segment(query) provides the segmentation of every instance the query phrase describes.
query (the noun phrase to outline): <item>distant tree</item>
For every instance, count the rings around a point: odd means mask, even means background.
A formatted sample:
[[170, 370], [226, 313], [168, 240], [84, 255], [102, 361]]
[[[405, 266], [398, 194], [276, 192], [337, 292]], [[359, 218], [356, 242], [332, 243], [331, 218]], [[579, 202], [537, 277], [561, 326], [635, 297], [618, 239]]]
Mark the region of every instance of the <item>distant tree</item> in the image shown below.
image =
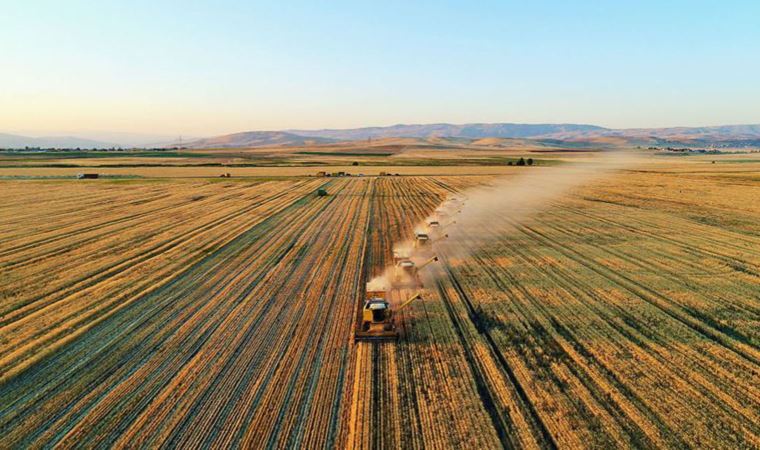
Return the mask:
[[526, 164], [525, 160], [522, 156], [517, 162], [516, 165], [519, 166], [525, 166]]
[[353, 163], [352, 161], [352, 166], [357, 166], [360, 164], [356, 161], [354, 161]]
[[510, 161], [506, 164], [509, 166], [513, 166], [513, 162], [511, 161]]
[[527, 165], [531, 166], [535, 163], [534, 162], [532, 158], [528, 158], [527, 161]]

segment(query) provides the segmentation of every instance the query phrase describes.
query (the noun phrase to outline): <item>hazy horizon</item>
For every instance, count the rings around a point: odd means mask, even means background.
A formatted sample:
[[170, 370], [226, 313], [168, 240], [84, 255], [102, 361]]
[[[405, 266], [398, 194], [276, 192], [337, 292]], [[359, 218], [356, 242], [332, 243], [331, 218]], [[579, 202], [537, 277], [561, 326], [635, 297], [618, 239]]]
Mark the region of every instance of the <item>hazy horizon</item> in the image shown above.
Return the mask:
[[0, 132], [31, 136], [122, 134], [201, 137], [255, 130], [337, 129], [404, 124], [455, 123], [578, 123], [614, 128], [648, 128], [760, 124], [760, 89], [755, 80], [760, 61], [746, 57], [755, 53], [760, 31], [753, 22], [760, 14], [760, 4], [735, 0], [720, 4], [678, 1], [665, 6], [651, 0], [634, 5], [547, 1], [539, 5], [497, 2], [386, 3], [379, 5], [340, 2], [317, 6], [301, 1], [275, 5], [228, 0], [207, 5], [198, 2], [177, 7], [167, 2], [91, 4], [85, 1], [17, 3], [6, 7], [0, 25], [6, 70], [0, 72]]
[[[626, 130], [647, 129], [651, 127], [624, 127], [620, 128], [606, 127], [593, 123], [573, 123], [567, 122], [545, 123], [535, 122], [531, 123], [525, 122], [479, 122], [474, 121], [463, 123], [437, 122], [423, 123], [397, 123], [378, 125], [373, 124], [354, 127], [287, 128], [275, 129], [256, 129], [238, 130], [209, 135], [192, 134], [176, 135], [117, 131], [119, 130], [76, 130], [72, 131], [58, 130], [0, 130], [0, 134], [8, 134], [35, 138], [74, 137], [97, 140], [121, 145], [125, 143], [162, 144], [173, 142], [180, 138], [184, 141], [249, 132], [279, 132], [302, 131], [342, 130], [369, 128], [384, 128], [396, 126], [405, 126], [445, 124], [451, 125], [484, 124], [546, 125], [581, 125], [598, 126], [615, 130]], [[687, 125], [677, 125], [651, 128], [673, 129], [682, 128], [705, 128], [731, 126], [760, 126], [760, 123], [725, 123], [721, 124]]]

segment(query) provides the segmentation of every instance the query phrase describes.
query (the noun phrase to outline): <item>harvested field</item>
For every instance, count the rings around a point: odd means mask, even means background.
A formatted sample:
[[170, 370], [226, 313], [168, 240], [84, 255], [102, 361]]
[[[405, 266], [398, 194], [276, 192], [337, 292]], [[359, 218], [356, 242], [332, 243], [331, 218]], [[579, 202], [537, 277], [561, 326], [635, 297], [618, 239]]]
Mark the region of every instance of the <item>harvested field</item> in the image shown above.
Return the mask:
[[[490, 243], [463, 259], [450, 244], [435, 247], [441, 260], [426, 281], [424, 298], [400, 313], [401, 339], [395, 343], [352, 342], [356, 309], [366, 281], [391, 263], [393, 244], [410, 237], [415, 226], [449, 194], [490, 182], [490, 176], [431, 176], [252, 180], [62, 181], [1, 181], [0, 220], [0, 448], [57, 446], [372, 447], [377, 448], [468, 447], [472, 448], [659, 447], [752, 448], [760, 447], [760, 202], [760, 176], [750, 163], [690, 166], [682, 163], [619, 173], [575, 190], [528, 220], [506, 220], [470, 230]], [[410, 289], [392, 292], [394, 304], [413, 293]], [[330, 195], [318, 198], [313, 193], [324, 184]]]
[[294, 177], [313, 176], [320, 171], [338, 172], [343, 171], [353, 174], [378, 175], [382, 172], [404, 175], [444, 175], [454, 173], [464, 175], [497, 175], [514, 173], [518, 168], [501, 165], [487, 166], [474, 166], [460, 167], [451, 165], [431, 166], [342, 166], [325, 165], [327, 166], [295, 167], [198, 167], [188, 166], [166, 167], [142, 167], [108, 168], [98, 167], [97, 169], [28, 167], [0, 168], [0, 181], [4, 178], [73, 178], [79, 173], [86, 171], [116, 177], [173, 178], [202, 178], [217, 177], [222, 173], [229, 172], [234, 177]]

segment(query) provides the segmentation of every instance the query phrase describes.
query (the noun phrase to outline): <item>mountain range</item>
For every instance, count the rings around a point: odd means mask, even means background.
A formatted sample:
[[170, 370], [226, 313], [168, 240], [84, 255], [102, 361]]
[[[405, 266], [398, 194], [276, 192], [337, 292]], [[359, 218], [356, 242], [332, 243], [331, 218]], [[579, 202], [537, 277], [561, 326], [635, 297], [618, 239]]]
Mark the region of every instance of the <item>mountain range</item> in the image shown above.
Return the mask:
[[624, 146], [629, 145], [715, 146], [724, 147], [760, 147], [760, 125], [736, 125], [700, 127], [613, 129], [593, 125], [575, 124], [537, 124], [491, 123], [453, 124], [430, 124], [396, 125], [384, 127], [370, 127], [347, 129], [338, 129], [267, 131], [250, 131], [190, 141], [186, 146], [192, 148], [220, 148], [282, 146], [298, 146], [336, 142], [397, 138], [456, 138], [465, 143], [486, 138], [519, 139], [537, 140], [546, 143], [557, 143]]
[[[249, 131], [191, 140], [182, 146], [196, 149], [306, 146], [356, 141], [380, 140], [394, 138], [413, 138], [431, 141], [445, 139], [450, 143], [483, 145], [485, 139], [495, 145], [510, 146], [510, 139], [547, 146], [667, 146], [704, 147], [760, 147], [760, 124], [698, 127], [648, 128], [615, 129], [583, 124], [542, 124], [486, 123], [456, 124], [438, 123], [434, 124], [402, 124], [383, 127], [369, 127], [346, 129], [325, 129], [313, 130], [293, 129], [281, 131]], [[143, 147], [147, 144], [134, 142], [108, 142], [72, 136], [52, 137], [31, 137], [0, 133], [0, 148], [21, 149], [26, 148], [84, 148]], [[167, 148], [177, 144], [162, 144]]]

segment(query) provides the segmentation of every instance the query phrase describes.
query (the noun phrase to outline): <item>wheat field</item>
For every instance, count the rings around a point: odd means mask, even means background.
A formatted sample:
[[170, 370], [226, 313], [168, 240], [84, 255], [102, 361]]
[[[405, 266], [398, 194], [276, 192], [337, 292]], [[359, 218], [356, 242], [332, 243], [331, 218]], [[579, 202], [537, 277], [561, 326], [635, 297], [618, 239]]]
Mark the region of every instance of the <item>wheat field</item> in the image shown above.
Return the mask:
[[[760, 201], [760, 174], [752, 165], [670, 164], [623, 171], [572, 190], [527, 220], [506, 220], [467, 230], [489, 243], [464, 258], [452, 244], [437, 246], [439, 275], [425, 282], [422, 299], [399, 314], [400, 340], [394, 343], [353, 342], [353, 329], [365, 283], [390, 265], [394, 243], [410, 238], [416, 226], [449, 196], [493, 181], [493, 172], [389, 177], [241, 179], [29, 180], [1, 180], [0, 221], [0, 447], [187, 447], [486, 448], [655, 448], [659, 447], [760, 448]], [[413, 292], [399, 289], [391, 294], [395, 304]], [[320, 186], [328, 189], [328, 197], [314, 196]]]

